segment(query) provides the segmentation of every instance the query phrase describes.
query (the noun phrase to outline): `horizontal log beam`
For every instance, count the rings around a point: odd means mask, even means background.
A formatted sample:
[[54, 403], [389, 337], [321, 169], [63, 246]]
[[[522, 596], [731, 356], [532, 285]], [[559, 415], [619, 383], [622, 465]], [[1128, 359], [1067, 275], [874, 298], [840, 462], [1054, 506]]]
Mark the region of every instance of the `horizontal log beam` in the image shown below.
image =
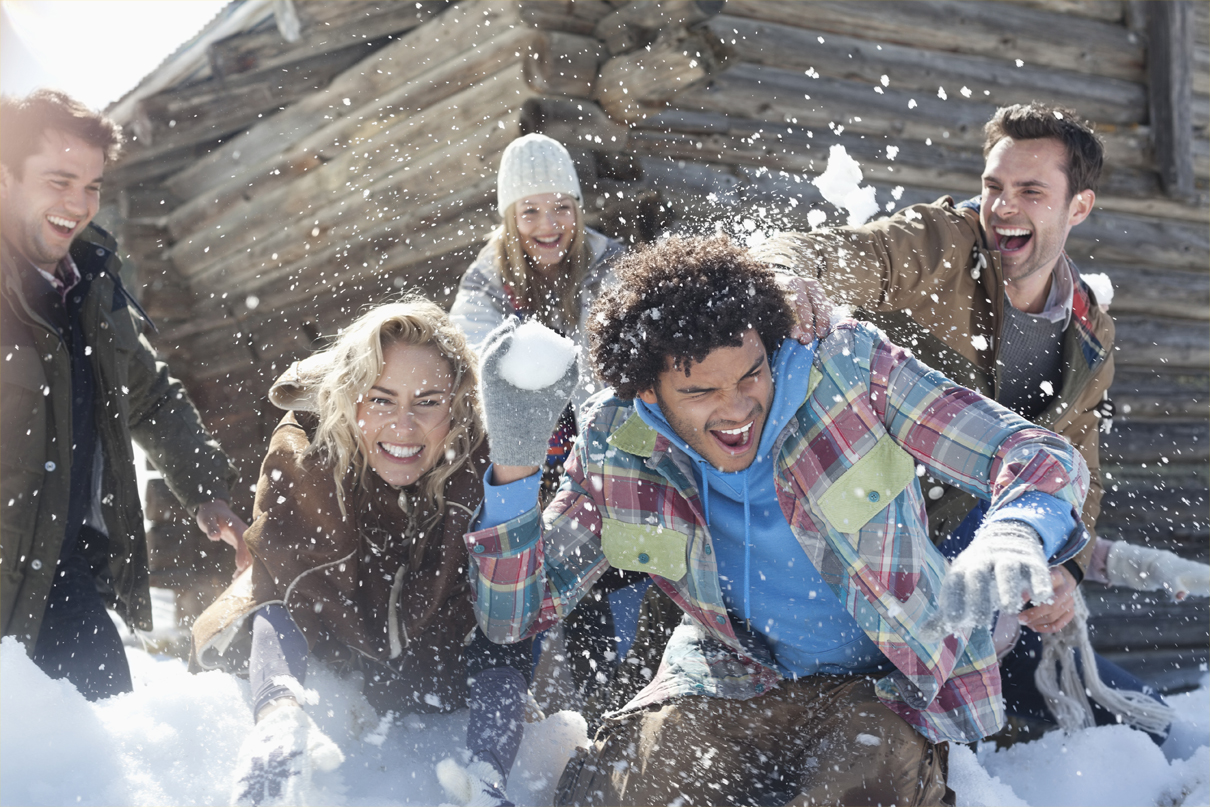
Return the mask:
[[961, 2], [957, 0], [895, 0], [870, 4], [842, 2], [803, 2], [780, 0], [731, 0], [726, 7], [728, 14], [937, 51], [949, 51], [1000, 59], [1011, 64], [1019, 59], [1030, 65], [1075, 71], [1145, 84], [1144, 43], [1123, 26], [1041, 10], [1009, 2]]
[[667, 104], [673, 97], [724, 68], [724, 56], [719, 43], [705, 31], [664, 30], [649, 48], [613, 57], [601, 66], [594, 97], [612, 118], [620, 122], [632, 123], [647, 117], [651, 111]]
[[591, 36], [599, 20], [613, 12], [615, 6], [606, 0], [523, 0], [516, 3], [522, 20], [527, 25], [538, 29], [560, 31], [580, 35]]
[[658, 31], [670, 28], [691, 27], [702, 23], [721, 12], [724, 6], [724, 0], [653, 0], [649, 2], [630, 2], [620, 6], [617, 10], [600, 20], [593, 32], [595, 37], [604, 42], [610, 54], [615, 55], [647, 45], [654, 41]]
[[1120, 417], [1135, 419], [1175, 418], [1188, 420], [1206, 417], [1210, 411], [1210, 378], [1203, 367], [1202, 371], [1156, 366], [1139, 368], [1127, 365], [1117, 367], [1110, 393]]
[[1115, 315], [1127, 313], [1156, 317], [1175, 317], [1205, 321], [1210, 320], [1210, 273], [1134, 265], [1108, 264], [1097, 265], [1085, 264], [1080, 267], [1085, 273], [1102, 272], [1113, 282], [1114, 294], [1111, 311]]

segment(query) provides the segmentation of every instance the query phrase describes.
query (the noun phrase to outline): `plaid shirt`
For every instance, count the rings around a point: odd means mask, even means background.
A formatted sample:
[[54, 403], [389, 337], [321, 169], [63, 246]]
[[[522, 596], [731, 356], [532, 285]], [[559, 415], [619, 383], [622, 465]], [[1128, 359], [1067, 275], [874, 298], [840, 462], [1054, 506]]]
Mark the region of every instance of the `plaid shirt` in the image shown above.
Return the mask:
[[[1078, 517], [1088, 486], [1087, 467], [1067, 442], [930, 370], [871, 326], [849, 321], [818, 345], [806, 399], [775, 442], [777, 499], [796, 538], [829, 587], [895, 667], [876, 687], [881, 700], [931, 740], [975, 741], [1000, 729], [1004, 718], [998, 670], [990, 635], [983, 629], [934, 641], [921, 637], [921, 626], [934, 610], [946, 562], [930, 541], [916, 465], [991, 502], [991, 513], [1028, 491], [1042, 491], [1070, 504], [1077, 527], [1051, 562], [1060, 563], [1074, 555], [1087, 539]], [[723, 602], [712, 544], [689, 459], [639, 419], [629, 401], [600, 396], [575, 445], [559, 493], [542, 514], [536, 508], [504, 524], [467, 534], [479, 624], [494, 642], [511, 642], [549, 627], [566, 616], [602, 572], [612, 567], [646, 571], [689, 617], [673, 635], [656, 676], [623, 712], [689, 694], [748, 699], [776, 686], [780, 678], [759, 635], [728, 615]]]

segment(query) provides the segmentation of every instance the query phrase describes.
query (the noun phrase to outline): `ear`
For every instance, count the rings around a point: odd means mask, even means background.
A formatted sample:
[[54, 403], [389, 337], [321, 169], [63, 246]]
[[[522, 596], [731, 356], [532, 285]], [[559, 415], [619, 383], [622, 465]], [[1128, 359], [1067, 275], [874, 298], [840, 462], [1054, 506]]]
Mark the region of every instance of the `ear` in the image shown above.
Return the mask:
[[638, 397], [649, 406], [657, 404], [657, 398], [653, 387], [639, 392]]
[[1073, 227], [1083, 222], [1092, 211], [1095, 203], [1095, 193], [1090, 189], [1086, 189], [1074, 195], [1069, 206], [1069, 217], [1068, 226]]

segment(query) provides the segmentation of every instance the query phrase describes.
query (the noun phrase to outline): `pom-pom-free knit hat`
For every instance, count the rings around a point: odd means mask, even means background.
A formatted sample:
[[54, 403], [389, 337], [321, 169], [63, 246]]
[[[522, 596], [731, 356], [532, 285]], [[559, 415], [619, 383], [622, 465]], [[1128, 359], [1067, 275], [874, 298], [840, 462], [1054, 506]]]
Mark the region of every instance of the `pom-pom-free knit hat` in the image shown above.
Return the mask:
[[546, 135], [534, 133], [515, 139], [506, 148], [503, 154], [498, 175], [498, 210], [502, 213], [514, 202], [530, 195], [557, 192], [567, 194], [583, 203], [578, 178], [571, 157], [562, 144]]

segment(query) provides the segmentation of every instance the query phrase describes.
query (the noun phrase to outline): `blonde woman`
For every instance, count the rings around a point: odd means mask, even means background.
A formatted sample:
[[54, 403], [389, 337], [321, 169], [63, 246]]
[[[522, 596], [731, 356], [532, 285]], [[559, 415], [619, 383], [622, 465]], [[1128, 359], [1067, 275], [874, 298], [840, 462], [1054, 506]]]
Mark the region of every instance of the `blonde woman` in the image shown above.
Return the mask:
[[533, 648], [493, 645], [475, 627], [466, 572], [468, 561], [462, 536], [481, 497], [486, 445], [476, 397], [475, 362], [464, 338], [438, 306], [420, 298], [372, 309], [346, 328], [328, 349], [294, 365], [272, 388], [269, 399], [289, 412], [275, 430], [257, 488], [253, 523], [246, 535], [255, 563], [198, 619], [193, 632], [196, 666], [238, 669], [246, 662], [257, 725], [241, 752], [233, 801], [242, 804], [291, 804], [311, 799], [310, 771], [333, 769], [344, 757], [301, 709], [307, 660], [311, 656], [363, 674], [365, 696], [379, 712], [443, 711], [470, 704], [467, 742], [472, 762], [465, 768], [445, 762], [439, 772], [453, 799], [462, 803], [508, 804], [502, 788], [520, 743]]

